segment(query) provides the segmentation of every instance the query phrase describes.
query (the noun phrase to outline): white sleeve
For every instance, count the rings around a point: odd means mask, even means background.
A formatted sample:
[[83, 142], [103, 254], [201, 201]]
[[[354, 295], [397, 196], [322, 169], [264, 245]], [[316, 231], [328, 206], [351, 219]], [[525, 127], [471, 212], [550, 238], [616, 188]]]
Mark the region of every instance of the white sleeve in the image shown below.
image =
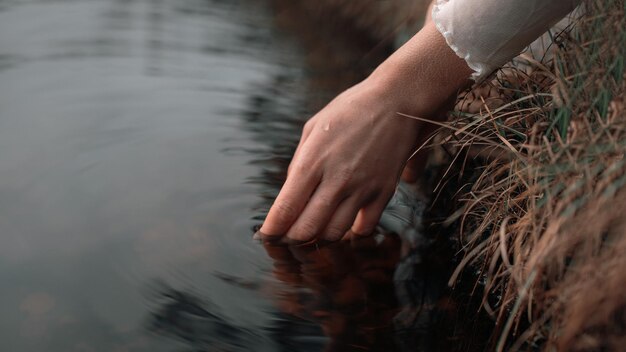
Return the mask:
[[474, 71], [471, 78], [477, 81], [481, 80], [519, 54], [523, 49], [540, 36], [577, 6], [580, 0], [437, 0], [432, 12], [432, 18], [437, 28], [445, 38], [448, 44], [468, 65]]

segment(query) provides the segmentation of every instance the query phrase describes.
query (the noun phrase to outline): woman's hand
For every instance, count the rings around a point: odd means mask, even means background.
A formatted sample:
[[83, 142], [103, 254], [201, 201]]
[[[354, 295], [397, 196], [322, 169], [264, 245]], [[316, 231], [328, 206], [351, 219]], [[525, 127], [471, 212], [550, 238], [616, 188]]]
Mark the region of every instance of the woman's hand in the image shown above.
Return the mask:
[[418, 121], [397, 114], [401, 112], [431, 118], [436, 110], [465, 83], [471, 71], [462, 59], [457, 57], [431, 23], [387, 60], [366, 80], [344, 92], [306, 123], [300, 142], [289, 169], [287, 180], [269, 212], [260, 232], [263, 237], [283, 236], [292, 241], [309, 241], [314, 239], [339, 240], [351, 229], [355, 234], [368, 234], [373, 231], [388, 201], [393, 194], [404, 165], [417, 146], [421, 126]]
[[398, 110], [393, 98], [384, 87], [365, 81], [341, 94], [305, 124], [300, 143], [290, 166], [287, 179], [268, 216], [261, 232], [265, 234], [286, 234], [288, 239], [298, 241], [308, 241], [317, 237], [331, 241], [340, 239], [352, 227], [353, 233], [370, 233], [375, 227], [382, 212], [393, 193], [404, 164], [414, 149], [419, 131], [419, 122], [393, 113]]

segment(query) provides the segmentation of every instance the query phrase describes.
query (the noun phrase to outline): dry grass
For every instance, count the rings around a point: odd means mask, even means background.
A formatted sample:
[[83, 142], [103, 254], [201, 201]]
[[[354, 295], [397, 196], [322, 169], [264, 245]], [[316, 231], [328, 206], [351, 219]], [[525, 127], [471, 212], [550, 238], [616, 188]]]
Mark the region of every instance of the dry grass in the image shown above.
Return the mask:
[[462, 209], [448, 219], [449, 224], [458, 220], [464, 257], [449, 283], [454, 284], [460, 272], [470, 266], [478, 271], [480, 285], [484, 285], [483, 307], [496, 321], [496, 336], [492, 347], [498, 351], [538, 349], [570, 351], [619, 350], [626, 345], [626, 170], [626, 117], [624, 113], [626, 35], [623, 0], [585, 1], [585, 12], [573, 29], [560, 33], [556, 39], [555, 56], [540, 62], [527, 58], [524, 69], [506, 68], [492, 81], [475, 88], [459, 101], [455, 115], [444, 142], [458, 152], [455, 162], [462, 166], [471, 158], [482, 167], [463, 171], [474, 175], [474, 181], [468, 189], [459, 190]]

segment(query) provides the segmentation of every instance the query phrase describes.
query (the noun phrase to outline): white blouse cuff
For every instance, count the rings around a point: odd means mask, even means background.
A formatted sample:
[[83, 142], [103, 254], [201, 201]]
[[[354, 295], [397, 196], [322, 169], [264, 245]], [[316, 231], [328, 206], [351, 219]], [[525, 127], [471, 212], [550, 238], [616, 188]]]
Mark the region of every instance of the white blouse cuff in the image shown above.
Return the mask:
[[432, 12], [432, 18], [438, 30], [442, 34], [450, 48], [460, 57], [464, 59], [469, 67], [475, 72], [469, 77], [476, 81], [481, 81], [507, 62], [520, 54], [522, 50], [575, 8], [580, 0], [437, 0]]
[[496, 68], [491, 69], [484, 63], [473, 60], [473, 59], [467, 48], [462, 48], [459, 44], [452, 32], [449, 28], [451, 27], [451, 21], [448, 19], [442, 19], [440, 16], [440, 6], [447, 2], [447, 0], [437, 0], [437, 1], [432, 10], [432, 18], [436, 27], [445, 39], [449, 47], [461, 58], [465, 60], [469, 68], [474, 71], [469, 77], [475, 81], [479, 81], [495, 69]]

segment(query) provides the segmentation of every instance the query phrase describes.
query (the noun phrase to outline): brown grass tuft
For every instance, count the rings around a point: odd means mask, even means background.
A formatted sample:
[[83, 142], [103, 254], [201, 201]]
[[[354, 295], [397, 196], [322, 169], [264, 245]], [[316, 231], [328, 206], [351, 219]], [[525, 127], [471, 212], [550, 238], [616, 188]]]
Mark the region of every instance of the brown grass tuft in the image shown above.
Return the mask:
[[496, 321], [497, 332], [493, 348], [498, 351], [541, 348], [568, 351], [617, 350], [626, 345], [626, 227], [626, 134], [624, 60], [626, 49], [626, 31], [623, 0], [585, 2], [583, 14], [572, 27], [556, 36], [552, 57], [539, 61], [523, 56], [517, 59], [519, 65], [503, 69], [496, 79], [476, 87], [459, 100], [454, 118], [444, 142], [458, 152], [457, 163], [464, 165], [470, 157], [483, 166], [462, 172], [473, 174], [475, 182], [459, 199], [462, 209], [447, 221], [459, 221], [465, 256], [449, 283], [454, 283], [460, 272], [470, 266], [478, 270], [485, 293], [482, 306]]

